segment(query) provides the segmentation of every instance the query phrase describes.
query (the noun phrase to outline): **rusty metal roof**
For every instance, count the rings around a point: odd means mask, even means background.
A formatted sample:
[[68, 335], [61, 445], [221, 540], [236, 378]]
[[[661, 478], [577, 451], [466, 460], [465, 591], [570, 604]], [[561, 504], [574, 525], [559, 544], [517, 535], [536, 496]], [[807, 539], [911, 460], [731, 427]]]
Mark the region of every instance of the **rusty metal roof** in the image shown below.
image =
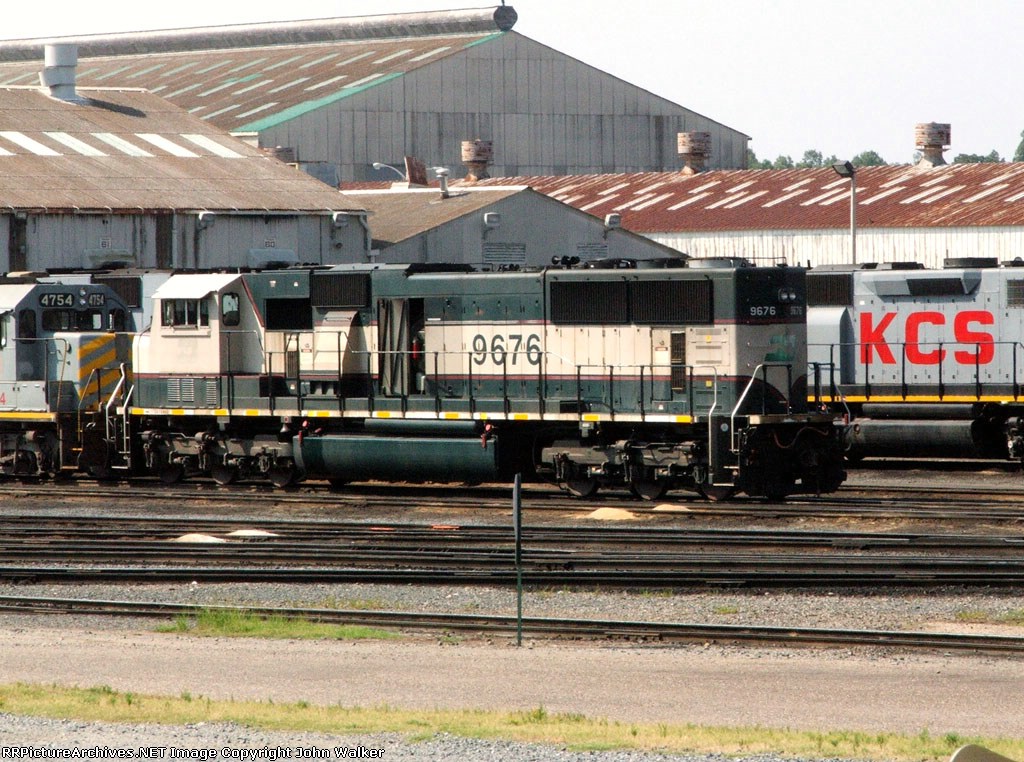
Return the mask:
[[[170, 100], [202, 119], [230, 132], [257, 132], [401, 76], [408, 72], [501, 35], [516, 19], [510, 6], [475, 11], [374, 17], [391, 21], [374, 25], [358, 18], [207, 28], [73, 38], [55, 38], [46, 42], [73, 42], [79, 45], [77, 75], [79, 87], [112, 85], [143, 88]], [[0, 86], [36, 84], [42, 67], [43, 40], [0, 42]]]
[[453, 190], [447, 198], [442, 197], [439, 189], [380, 190], [350, 191], [345, 194], [371, 213], [369, 224], [372, 231], [375, 245], [390, 246], [439, 227], [444, 224], [478, 211], [506, 198], [522, 193], [535, 193], [526, 187], [489, 188]]
[[[700, 231], [770, 230], [836, 228], [850, 226], [850, 182], [829, 168], [783, 170], [722, 170], [690, 175], [679, 173], [647, 173], [565, 176], [526, 176], [491, 178], [476, 185], [524, 185], [599, 217], [614, 212], [621, 215], [622, 227], [643, 234]], [[907, 165], [857, 168], [857, 227], [1024, 226], [1024, 163], [956, 164], [923, 169]]]
[[294, 211], [357, 210], [358, 204], [299, 170], [270, 157], [154, 95], [138, 90], [79, 90], [80, 101], [60, 101], [35, 88], [0, 88], [0, 207], [51, 210], [202, 209], [279, 212]]

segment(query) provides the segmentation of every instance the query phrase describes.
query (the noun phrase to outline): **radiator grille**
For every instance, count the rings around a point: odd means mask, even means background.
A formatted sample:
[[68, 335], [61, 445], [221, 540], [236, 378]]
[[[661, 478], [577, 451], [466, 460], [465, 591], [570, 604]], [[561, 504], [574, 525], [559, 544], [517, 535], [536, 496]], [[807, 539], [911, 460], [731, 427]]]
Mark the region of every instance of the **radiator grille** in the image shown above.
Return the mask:
[[853, 301], [853, 276], [848, 273], [835, 273], [831, 274], [809, 274], [806, 279], [807, 303], [808, 307], [819, 306], [851, 306]]
[[368, 275], [360, 273], [314, 273], [311, 278], [310, 287], [310, 299], [313, 307], [328, 308], [361, 308], [369, 305], [370, 292]]
[[630, 283], [630, 305], [632, 321], [637, 324], [711, 324], [713, 320], [713, 283], [709, 280], [671, 280], [667, 281], [641, 281]]

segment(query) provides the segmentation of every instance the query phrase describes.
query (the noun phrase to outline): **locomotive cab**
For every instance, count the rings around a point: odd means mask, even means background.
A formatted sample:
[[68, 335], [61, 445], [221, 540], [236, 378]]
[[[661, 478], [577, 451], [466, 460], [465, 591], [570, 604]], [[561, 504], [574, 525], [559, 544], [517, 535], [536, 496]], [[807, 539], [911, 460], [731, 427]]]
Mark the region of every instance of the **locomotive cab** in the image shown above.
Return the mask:
[[134, 328], [126, 304], [108, 287], [94, 284], [71, 285], [30, 281], [0, 282], [0, 473], [23, 475], [53, 474], [76, 467], [84, 430], [100, 420], [100, 405], [120, 382], [122, 366], [130, 362], [129, 331]]

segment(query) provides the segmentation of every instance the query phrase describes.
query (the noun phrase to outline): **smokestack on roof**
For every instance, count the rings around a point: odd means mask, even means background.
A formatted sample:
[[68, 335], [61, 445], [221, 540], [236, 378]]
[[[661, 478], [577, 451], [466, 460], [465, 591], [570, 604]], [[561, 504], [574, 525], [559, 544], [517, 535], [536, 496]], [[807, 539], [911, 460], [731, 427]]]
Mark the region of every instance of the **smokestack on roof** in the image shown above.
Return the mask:
[[930, 123], [918, 123], [915, 128], [915, 147], [922, 152], [922, 157], [918, 163], [917, 167], [932, 167], [947, 164], [943, 157], [943, 152], [951, 143], [951, 124]]
[[40, 82], [43, 87], [47, 88], [51, 97], [66, 101], [78, 102], [82, 100], [76, 93], [76, 74], [78, 55], [77, 45], [71, 44], [47, 44], [44, 49], [44, 69], [40, 74]]
[[461, 146], [461, 154], [462, 162], [467, 169], [466, 182], [472, 182], [489, 178], [488, 168], [493, 158], [493, 141], [477, 139], [462, 141]]
[[679, 132], [677, 136], [677, 151], [680, 158], [683, 162], [682, 173], [688, 175], [697, 174], [704, 171], [706, 162], [711, 153], [711, 134], [707, 132]]

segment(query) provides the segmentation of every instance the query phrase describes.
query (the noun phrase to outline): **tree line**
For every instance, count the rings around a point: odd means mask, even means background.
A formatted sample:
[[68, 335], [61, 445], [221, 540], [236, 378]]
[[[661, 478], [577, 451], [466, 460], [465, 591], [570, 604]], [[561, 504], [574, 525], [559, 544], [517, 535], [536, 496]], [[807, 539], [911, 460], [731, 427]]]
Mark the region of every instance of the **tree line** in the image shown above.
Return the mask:
[[[773, 161], [768, 159], [760, 160], [752, 149], [747, 149], [747, 169], [783, 169], [828, 167], [841, 161], [834, 155], [826, 157], [819, 151], [813, 149], [805, 151], [801, 160], [795, 162], [789, 155], [780, 155]], [[995, 149], [986, 155], [961, 153], [952, 159], [952, 164], [983, 163], [1002, 163], [1006, 161]], [[855, 167], [878, 166], [889, 165], [876, 151], [868, 150], [858, 154], [850, 160]], [[1013, 162], [1024, 162], [1024, 140], [1018, 146], [1012, 159]], [[915, 163], [921, 156], [917, 153], [914, 158]], [[1024, 131], [1020, 136], [1024, 138]]]

